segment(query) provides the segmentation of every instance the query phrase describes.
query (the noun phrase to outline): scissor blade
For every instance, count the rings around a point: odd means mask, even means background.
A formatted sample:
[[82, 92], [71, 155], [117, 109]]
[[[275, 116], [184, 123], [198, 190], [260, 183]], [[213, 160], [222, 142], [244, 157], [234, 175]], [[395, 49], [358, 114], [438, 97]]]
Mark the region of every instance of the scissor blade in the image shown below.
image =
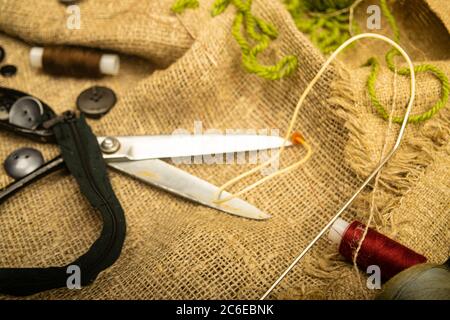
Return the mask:
[[[117, 162], [108, 162], [108, 165], [119, 171], [129, 175], [144, 182], [158, 187], [185, 198], [224, 212], [243, 217], [252, 219], [261, 220], [270, 218], [270, 216], [244, 200], [238, 199], [233, 199], [223, 204], [216, 204], [212, 201], [216, 198], [219, 188], [205, 181], [171, 165], [161, 160], [155, 159], [150, 160]], [[230, 194], [223, 192], [222, 198]]]
[[[134, 136], [113, 137], [120, 143], [120, 148], [115, 152], [111, 154], [104, 154], [104, 159], [131, 160], [139, 160], [182, 157], [205, 155], [212, 155], [238, 152], [253, 151], [279, 148], [283, 145], [284, 139], [278, 136], [260, 135], [236, 135], [232, 134], [228, 135], [214, 134], [194, 135], [180, 134], [174, 135]], [[98, 137], [99, 145], [103, 142], [106, 137]], [[290, 142], [286, 142], [286, 146], [292, 145]]]

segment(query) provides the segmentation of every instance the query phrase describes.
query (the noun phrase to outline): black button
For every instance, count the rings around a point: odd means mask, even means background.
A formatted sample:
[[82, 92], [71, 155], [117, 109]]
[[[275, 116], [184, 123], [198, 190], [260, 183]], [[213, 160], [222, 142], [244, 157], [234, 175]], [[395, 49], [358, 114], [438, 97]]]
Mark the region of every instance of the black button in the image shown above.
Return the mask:
[[17, 72], [17, 67], [13, 65], [6, 65], [0, 68], [0, 74], [5, 77], [10, 77], [14, 76]]
[[117, 101], [115, 93], [110, 89], [106, 87], [94, 86], [84, 91], [78, 96], [77, 101], [77, 106], [86, 116], [94, 118], [99, 118], [109, 112], [113, 108]]
[[35, 98], [30, 96], [26, 96], [17, 100], [12, 106], [9, 112], [9, 122], [14, 125], [24, 128], [30, 129], [34, 129], [42, 122], [43, 107], [41, 102]]
[[4, 48], [0, 46], [0, 63], [4, 60], [5, 56], [5, 52]]
[[42, 154], [38, 150], [30, 148], [22, 148], [15, 151], [8, 156], [4, 163], [4, 167], [7, 174], [11, 177], [15, 179], [20, 179], [33, 172], [37, 169], [43, 165], [44, 161]]

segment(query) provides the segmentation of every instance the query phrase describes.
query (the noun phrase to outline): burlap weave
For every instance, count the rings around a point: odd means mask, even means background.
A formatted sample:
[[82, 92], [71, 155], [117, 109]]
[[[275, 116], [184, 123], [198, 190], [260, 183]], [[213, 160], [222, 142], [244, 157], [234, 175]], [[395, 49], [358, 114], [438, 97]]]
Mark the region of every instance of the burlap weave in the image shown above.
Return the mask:
[[[324, 57], [295, 26], [281, 2], [274, 0], [254, 0], [253, 13], [271, 22], [278, 28], [280, 36], [261, 57], [264, 62], [272, 63], [288, 53], [298, 56], [299, 67], [293, 76], [277, 81], [264, 80], [243, 70], [240, 61], [240, 50], [230, 32], [235, 12], [232, 7], [213, 19], [210, 15], [212, 0], [201, 0], [200, 8], [177, 16], [169, 11], [173, 0], [125, 0], [121, 1], [85, 0], [80, 3], [82, 24], [80, 31], [66, 29], [67, 13], [59, 1], [0, 0], [0, 43], [7, 51], [6, 61], [19, 67], [18, 76], [8, 79], [0, 77], [0, 85], [23, 90], [43, 99], [58, 112], [75, 108], [75, 99], [82, 90], [94, 84], [108, 85], [118, 93], [119, 104], [100, 121], [89, 121], [97, 135], [171, 134], [177, 128], [193, 129], [194, 121], [202, 121], [204, 128], [279, 129], [282, 135], [299, 97], [324, 61]], [[366, 41], [346, 52], [313, 89], [302, 109], [297, 126], [314, 147], [314, 156], [304, 167], [258, 187], [245, 198], [272, 215], [271, 220], [260, 222], [238, 218], [191, 203], [110, 170], [113, 186], [126, 212], [128, 232], [122, 256], [113, 267], [102, 273], [92, 286], [79, 290], [60, 289], [38, 294], [31, 298], [55, 299], [258, 299], [361, 183], [380, 158], [386, 137], [387, 123], [379, 118], [371, 106], [365, 88], [368, 70], [356, 62], [356, 57], [364, 60], [377, 53], [383, 55], [388, 48], [376, 42]], [[401, 150], [383, 171], [374, 190], [374, 205], [370, 210], [373, 193], [368, 189], [345, 215], [348, 220], [356, 217], [365, 222], [371, 209], [375, 212], [375, 227], [428, 257], [431, 262], [442, 263], [449, 255], [450, 170], [449, 155], [450, 114], [447, 108], [425, 123], [410, 125]], [[42, 180], [0, 206], [0, 267], [63, 265], [86, 251], [99, 233], [101, 222], [78, 192], [74, 179], [60, 171]], [[376, 292], [361, 289], [357, 274], [351, 265], [343, 262], [327, 239], [322, 239], [270, 297], [277, 298], [363, 299], [372, 297]], [[394, 12], [400, 21], [403, 43], [417, 62], [432, 60], [450, 75], [449, 10], [446, 1], [428, 0], [432, 11], [425, 2], [417, 1], [397, 1]], [[97, 81], [50, 77], [29, 67], [27, 57], [31, 45], [46, 45], [55, 43], [80, 45], [117, 51], [123, 54], [121, 75]], [[180, 167], [219, 186], [252, 165], [208, 165], [180, 165]], [[430, 74], [418, 77], [418, 93], [414, 111], [422, 111], [439, 97], [440, 85]], [[57, 147], [38, 144], [1, 132], [0, 160], [22, 145], [41, 149], [48, 160], [57, 153]], [[384, 69], [376, 85], [383, 104], [392, 104], [393, 75]], [[396, 112], [401, 113], [408, 98], [408, 80], [398, 76], [396, 80]], [[282, 164], [291, 163], [300, 156], [299, 149], [289, 149], [283, 157]], [[1, 168], [0, 187], [11, 181]], [[390, 142], [396, 134], [398, 126], [394, 125], [387, 137]], [[364, 17], [366, 4], [362, 4], [357, 15]], [[421, 19], [412, 19], [418, 11]], [[390, 34], [384, 27], [381, 33]]]

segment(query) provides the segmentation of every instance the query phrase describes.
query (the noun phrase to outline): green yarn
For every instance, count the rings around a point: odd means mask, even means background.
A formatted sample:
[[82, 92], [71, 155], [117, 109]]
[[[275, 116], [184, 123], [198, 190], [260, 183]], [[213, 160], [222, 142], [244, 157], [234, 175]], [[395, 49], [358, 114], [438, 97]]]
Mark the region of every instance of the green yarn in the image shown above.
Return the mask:
[[[285, 5], [292, 17], [298, 29], [309, 36], [312, 43], [320, 49], [323, 54], [328, 54], [334, 51], [343, 43], [351, 37], [349, 30], [349, 10], [341, 10], [348, 8], [353, 4], [355, 0], [284, 0]], [[358, 28], [356, 24], [352, 24], [355, 30]]]
[[[263, 78], [271, 80], [277, 80], [290, 75], [296, 70], [298, 64], [297, 57], [292, 55], [285, 56], [274, 65], [265, 65], [260, 63], [257, 58], [259, 54], [269, 47], [271, 41], [277, 38], [278, 34], [276, 28], [267, 22], [253, 15], [251, 11], [252, 0], [216, 0], [213, 5], [211, 12], [212, 16], [216, 16], [222, 13], [232, 4], [235, 8], [237, 12], [232, 27], [232, 34], [241, 49], [243, 66], [249, 73], [253, 73]], [[172, 7], [173, 11], [179, 13], [198, 4], [198, 0], [177, 0]]]
[[[211, 11], [212, 16], [216, 16], [224, 12], [232, 3], [237, 11], [231, 32], [242, 51], [242, 64], [246, 70], [266, 79], [276, 80], [292, 74], [297, 67], [298, 62], [296, 57], [291, 55], [284, 57], [274, 65], [263, 65], [258, 61], [257, 56], [266, 49], [277, 36], [276, 28], [263, 20], [252, 15], [251, 10], [252, 0], [216, 0]], [[343, 43], [351, 37], [348, 29], [349, 19], [349, 8], [356, 0], [284, 0], [287, 9], [292, 16], [299, 30], [309, 35], [312, 42], [325, 54], [333, 52]], [[415, 73], [428, 72], [432, 73], [441, 83], [441, 97], [429, 110], [420, 114], [410, 116], [408, 122], [416, 123], [428, 120], [432, 117], [448, 103], [450, 87], [448, 78], [444, 72], [434, 65], [428, 64], [414, 66]], [[384, 119], [389, 120], [388, 113], [377, 97], [375, 86], [380, 67], [377, 58], [372, 58], [365, 64], [371, 67], [371, 72], [367, 81], [367, 86], [370, 99], [378, 113]], [[381, 9], [394, 33], [394, 39], [398, 44], [400, 40], [400, 32], [395, 19], [388, 6], [386, 0], [380, 0]], [[401, 68], [397, 71], [394, 60], [400, 53], [393, 47], [386, 55], [385, 59], [388, 67], [391, 71], [403, 76], [410, 76], [409, 68]], [[198, 0], [177, 0], [172, 7], [172, 11], [180, 13], [189, 8], [197, 8], [199, 4]], [[396, 123], [402, 123], [404, 118], [395, 116], [392, 121]]]
[[227, 8], [231, 1], [232, 0], [218, 0], [214, 3], [211, 14], [214, 17], [224, 12]]
[[172, 5], [171, 10], [176, 13], [181, 13], [185, 11], [186, 9], [191, 8], [189, 9], [194, 9], [199, 7], [199, 3], [198, 0], [178, 0]]
[[[410, 116], [408, 120], [409, 123], [417, 123], [425, 121], [432, 117], [447, 104], [449, 97], [449, 93], [450, 87], [448, 78], [445, 73], [435, 66], [430, 64], [422, 64], [414, 67], [415, 73], [430, 72], [441, 82], [441, 97], [429, 110], [420, 114]], [[379, 64], [376, 58], [370, 58], [366, 65], [371, 66], [371, 72], [367, 81], [367, 87], [371, 101], [380, 116], [387, 120], [389, 119], [389, 115], [377, 97], [375, 88], [375, 84], [379, 70]], [[380, 3], [382, 11], [393, 31], [394, 35], [394, 41], [398, 43], [400, 39], [400, 33], [396, 21], [387, 4], [386, 0], [380, 0]], [[403, 76], [410, 76], [410, 72], [409, 68], [401, 68], [397, 70], [393, 59], [400, 54], [397, 49], [393, 48], [386, 54], [385, 58], [388, 67], [391, 71]], [[392, 121], [396, 123], [402, 123], [405, 117], [393, 117]]]
[[341, 9], [349, 7], [356, 0], [304, 0], [298, 2], [302, 2], [307, 9], [313, 11], [327, 11], [330, 9]]

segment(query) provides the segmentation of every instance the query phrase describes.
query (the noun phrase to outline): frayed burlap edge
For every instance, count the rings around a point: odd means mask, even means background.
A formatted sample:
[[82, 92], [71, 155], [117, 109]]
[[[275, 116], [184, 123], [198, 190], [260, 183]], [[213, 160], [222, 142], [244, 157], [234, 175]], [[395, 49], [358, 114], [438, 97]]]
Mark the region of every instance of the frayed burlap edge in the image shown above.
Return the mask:
[[[438, 151], [446, 148], [450, 130], [450, 113], [448, 108], [443, 108], [440, 113], [427, 123], [418, 126], [409, 125], [398, 151], [382, 170], [376, 203], [378, 211], [387, 213], [397, 206], [398, 202], [412, 188], [429, 165], [433, 163], [434, 155]], [[341, 67], [340, 79], [333, 84], [333, 94], [330, 102], [340, 107], [337, 112], [346, 122], [346, 127], [350, 133], [345, 152], [347, 160], [356, 174], [362, 177], [366, 177], [378, 163], [381, 153], [374, 156], [368, 150], [373, 142], [361, 125], [361, 107], [356, 96], [357, 89], [350, 73]], [[388, 145], [389, 150], [397, 136], [397, 131], [390, 134]], [[383, 221], [378, 221], [380, 223], [384, 226]]]
[[[400, 149], [382, 170], [379, 177], [379, 184], [374, 188], [367, 188], [355, 201], [351, 209], [343, 214], [343, 218], [349, 221], [354, 220], [366, 221], [373, 196], [374, 223], [370, 226], [394, 239], [399, 232], [399, 225], [403, 222], [394, 220], [393, 213], [402, 205], [402, 198], [411, 192], [424, 175], [428, 167], [433, 164], [437, 153], [442, 153], [449, 147], [448, 138], [450, 131], [450, 113], [448, 108], [444, 108], [439, 115], [419, 129], [409, 127], [412, 134], [403, 138]], [[337, 77], [332, 84], [329, 103], [334, 106], [336, 115], [345, 121], [345, 126], [349, 133], [347, 145], [345, 150], [346, 160], [358, 176], [363, 180], [367, 177], [381, 158], [381, 153], [376, 155], [368, 151], [373, 142], [361, 124], [361, 104], [366, 102], [357, 95], [359, 91], [350, 71], [343, 63], [337, 63]], [[287, 297], [302, 299], [340, 299], [344, 298], [351, 299], [357, 296], [368, 298], [373, 298], [376, 292], [367, 289], [363, 282], [365, 280], [363, 272], [350, 269], [351, 265], [341, 257], [334, 246], [330, 245], [325, 247], [321, 253], [307, 256], [304, 260], [304, 272], [316, 280], [316, 286], [312, 291], [305, 288], [297, 287], [286, 293]], [[388, 135], [386, 151], [390, 149], [398, 134], [394, 130]], [[335, 287], [343, 283], [349, 284], [344, 297]], [[422, 137], [418, 138], [416, 132], [420, 130]]]

